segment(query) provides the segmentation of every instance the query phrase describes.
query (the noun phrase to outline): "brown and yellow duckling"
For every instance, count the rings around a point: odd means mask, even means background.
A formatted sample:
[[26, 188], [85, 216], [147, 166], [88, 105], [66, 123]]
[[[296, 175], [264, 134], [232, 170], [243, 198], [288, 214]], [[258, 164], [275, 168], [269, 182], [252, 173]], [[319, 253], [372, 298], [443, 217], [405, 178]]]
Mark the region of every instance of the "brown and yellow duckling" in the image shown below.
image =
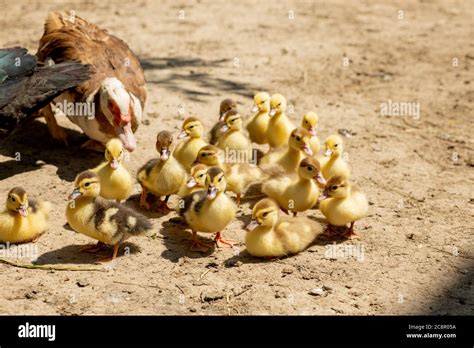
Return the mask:
[[198, 118], [192, 116], [185, 119], [182, 125], [182, 129], [177, 138], [180, 139], [187, 138], [179, 143], [174, 151], [174, 155], [177, 161], [184, 167], [187, 172], [189, 172], [198, 152], [201, 148], [208, 144], [202, 139], [203, 131], [203, 126], [201, 122]]
[[219, 119], [217, 123], [213, 126], [209, 134], [209, 143], [216, 146], [219, 139], [222, 134], [221, 130], [223, 125], [224, 125], [224, 118], [227, 112], [231, 111], [232, 110], [236, 111], [237, 109], [237, 103], [232, 99], [225, 99], [220, 103], [219, 112]]
[[240, 114], [234, 110], [229, 110], [225, 115], [224, 120], [224, 124], [221, 129], [222, 134], [219, 139], [217, 145], [220, 148], [228, 152], [232, 150], [239, 151], [245, 151], [250, 158], [252, 151], [252, 145], [250, 141], [247, 137], [242, 131], [242, 120]]
[[306, 113], [303, 117], [301, 127], [305, 128], [310, 134], [311, 138], [310, 139], [310, 146], [312, 151], [314, 155], [317, 155], [320, 149], [320, 141], [317, 135], [317, 130], [319, 118], [317, 114], [311, 111]]
[[206, 178], [208, 166], [201, 164], [195, 164], [191, 169], [189, 178], [186, 183], [180, 189], [177, 196], [183, 197], [187, 195], [197, 191], [206, 189]]

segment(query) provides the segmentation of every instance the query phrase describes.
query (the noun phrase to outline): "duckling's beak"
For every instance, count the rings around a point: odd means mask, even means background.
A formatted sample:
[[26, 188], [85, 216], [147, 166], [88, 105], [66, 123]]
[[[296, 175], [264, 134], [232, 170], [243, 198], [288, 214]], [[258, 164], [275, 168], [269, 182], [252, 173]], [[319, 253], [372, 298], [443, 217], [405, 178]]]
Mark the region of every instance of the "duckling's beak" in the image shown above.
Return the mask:
[[333, 151], [331, 149], [327, 149], [324, 154], [324, 156], [328, 157], [332, 155]]
[[319, 183], [321, 185], [325, 186], [327, 182], [323, 176], [319, 171], [318, 173], [314, 178], [318, 184]]
[[187, 182], [186, 186], [189, 188], [192, 188], [196, 186], [197, 184], [196, 180], [194, 178], [190, 178]]
[[181, 139], [189, 136], [185, 130], [182, 130], [177, 137], [177, 139]]
[[221, 127], [220, 131], [224, 133], [228, 131], [230, 128], [227, 124], [225, 124]]
[[270, 117], [272, 117], [276, 114], [277, 110], [273, 108], [271, 108], [269, 114]]
[[22, 217], [26, 217], [28, 214], [27, 206], [26, 208], [24, 205], [20, 205], [20, 206], [17, 211], [18, 211], [18, 212]]
[[111, 168], [115, 170], [119, 167], [119, 161], [116, 159], [112, 159], [112, 161], [110, 163]]
[[328, 198], [329, 198], [329, 196], [326, 190], [324, 190], [318, 198], [318, 202], [319, 202]]
[[252, 231], [260, 225], [258, 221], [256, 220], [252, 220], [245, 228], [248, 232]]
[[259, 110], [259, 109], [258, 105], [254, 105], [251, 110], [252, 113], [258, 112]]
[[308, 130], [311, 135], [312, 136], [316, 136], [316, 128], [314, 127], [312, 127]]
[[80, 188], [75, 188], [73, 191], [68, 197], [69, 200], [73, 200], [81, 196], [82, 194], [79, 189]]
[[162, 148], [160, 152], [160, 160], [164, 161], [168, 160], [170, 153], [169, 149], [167, 148]]
[[215, 186], [211, 185], [208, 188], [207, 193], [207, 197], [209, 200], [213, 200], [216, 196], [217, 192], [217, 188]]
[[305, 154], [312, 157], [313, 153], [311, 149], [308, 144], [304, 144], [301, 149], [302, 149]]

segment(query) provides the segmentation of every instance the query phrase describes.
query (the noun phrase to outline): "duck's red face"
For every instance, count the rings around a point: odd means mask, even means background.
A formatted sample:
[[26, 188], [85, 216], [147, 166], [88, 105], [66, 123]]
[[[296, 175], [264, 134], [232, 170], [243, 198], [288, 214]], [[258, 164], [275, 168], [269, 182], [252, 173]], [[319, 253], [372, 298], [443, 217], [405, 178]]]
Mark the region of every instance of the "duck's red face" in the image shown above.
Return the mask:
[[109, 99], [107, 105], [108, 110], [109, 110], [113, 117], [112, 122], [118, 137], [123, 143], [125, 148], [130, 152], [135, 150], [136, 146], [136, 141], [135, 137], [133, 133], [131, 121], [132, 121], [133, 111], [130, 102], [130, 98], [128, 103], [122, 103], [121, 108], [115, 99]]

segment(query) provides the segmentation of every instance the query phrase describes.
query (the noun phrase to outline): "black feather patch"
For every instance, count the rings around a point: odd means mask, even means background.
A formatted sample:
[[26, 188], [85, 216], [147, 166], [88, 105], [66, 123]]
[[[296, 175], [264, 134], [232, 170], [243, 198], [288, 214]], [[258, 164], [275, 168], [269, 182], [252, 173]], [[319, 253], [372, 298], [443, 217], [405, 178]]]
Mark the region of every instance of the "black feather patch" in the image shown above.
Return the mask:
[[[182, 198], [184, 205], [180, 208], [179, 213], [180, 215], [184, 215], [191, 207], [193, 203], [197, 201], [196, 205], [195, 206], [194, 209], [196, 212], [200, 210], [203, 204], [207, 194], [207, 190], [200, 190], [195, 192], [194, 192]], [[197, 205], [202, 201], [198, 210], [196, 210], [196, 206]]]
[[29, 198], [28, 203], [30, 209], [31, 207], [32, 213], [36, 213], [38, 210], [38, 203], [34, 200], [30, 199]]

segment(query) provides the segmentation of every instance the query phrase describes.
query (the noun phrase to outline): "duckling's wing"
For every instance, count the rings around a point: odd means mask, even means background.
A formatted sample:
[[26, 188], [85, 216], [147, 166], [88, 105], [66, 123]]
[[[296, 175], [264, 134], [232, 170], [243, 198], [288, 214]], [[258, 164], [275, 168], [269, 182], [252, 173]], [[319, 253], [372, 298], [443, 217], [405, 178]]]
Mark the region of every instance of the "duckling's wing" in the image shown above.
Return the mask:
[[183, 216], [192, 209], [198, 214], [202, 207], [205, 202], [207, 193], [207, 190], [199, 190], [183, 197], [179, 205], [179, 212], [178, 210], [179, 215]]
[[220, 131], [220, 130], [224, 124], [224, 122], [217, 122], [212, 128], [210, 132], [209, 133], [209, 143], [213, 145], [216, 145], [219, 139], [222, 134]]

